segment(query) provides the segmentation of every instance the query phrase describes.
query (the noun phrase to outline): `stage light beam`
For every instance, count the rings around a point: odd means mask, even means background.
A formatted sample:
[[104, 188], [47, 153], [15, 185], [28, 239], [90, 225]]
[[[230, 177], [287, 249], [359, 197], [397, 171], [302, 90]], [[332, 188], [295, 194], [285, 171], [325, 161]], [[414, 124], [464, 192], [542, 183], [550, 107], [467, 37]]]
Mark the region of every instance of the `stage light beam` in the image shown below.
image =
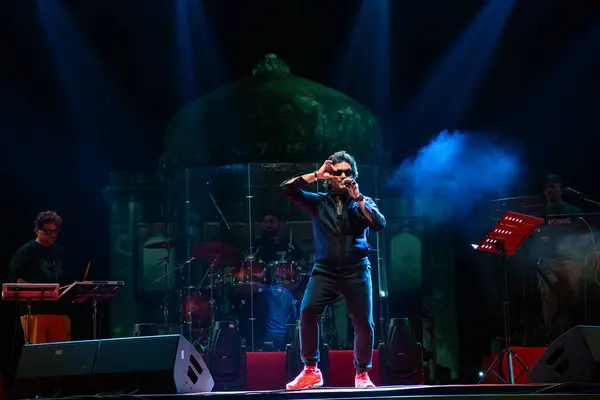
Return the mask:
[[377, 114], [382, 115], [387, 109], [390, 98], [390, 26], [391, 0], [378, 0], [376, 1], [363, 1], [356, 18], [355, 24], [349, 39], [333, 80], [333, 86], [342, 91], [359, 98]]
[[104, 181], [107, 161], [106, 156], [106, 133], [129, 125], [128, 130], [137, 125], [139, 113], [122, 99], [125, 99], [115, 88], [113, 83], [115, 79], [106, 70], [61, 1], [57, 0], [36, 0], [37, 14], [42, 27], [44, 36], [53, 64], [56, 77], [58, 98], [62, 101], [58, 108], [64, 112], [68, 124], [62, 129], [72, 132], [75, 141], [72, 145], [73, 161], [76, 166], [74, 173], [78, 180], [78, 186], [92, 202], [98, 201], [97, 189], [91, 182]]
[[513, 7], [514, 0], [491, 0], [486, 3], [468, 28], [444, 55], [425, 85], [403, 114], [402, 121], [402, 130], [410, 132], [416, 129], [424, 131], [435, 131], [441, 128], [459, 128], [462, 120], [471, 107], [480, 83], [490, 62], [509, 15]]
[[200, 2], [196, 1], [181, 0], [173, 2], [175, 9], [175, 32], [176, 64], [175, 79], [177, 90], [176, 97], [182, 104], [186, 104], [204, 92], [215, 89], [223, 83], [224, 76], [222, 76], [223, 64], [216, 49], [211, 29], [204, 10]]

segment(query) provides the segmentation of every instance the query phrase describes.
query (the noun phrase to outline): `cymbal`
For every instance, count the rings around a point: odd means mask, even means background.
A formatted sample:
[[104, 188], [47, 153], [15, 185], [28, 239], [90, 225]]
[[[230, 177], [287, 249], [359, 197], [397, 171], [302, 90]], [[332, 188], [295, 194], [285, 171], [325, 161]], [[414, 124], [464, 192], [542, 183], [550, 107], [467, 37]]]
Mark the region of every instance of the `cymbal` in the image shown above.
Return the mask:
[[[234, 246], [229, 244], [217, 242], [199, 242], [191, 246], [191, 255], [196, 259], [209, 262], [216, 260], [220, 261], [221, 255], [223, 259], [223, 264], [234, 264], [242, 260], [241, 252]], [[222, 250], [223, 254], [220, 254]]]
[[149, 249], [169, 249], [175, 247], [175, 242], [173, 241], [164, 241], [160, 242], [157, 242], [148, 244], [144, 246], [144, 248]]

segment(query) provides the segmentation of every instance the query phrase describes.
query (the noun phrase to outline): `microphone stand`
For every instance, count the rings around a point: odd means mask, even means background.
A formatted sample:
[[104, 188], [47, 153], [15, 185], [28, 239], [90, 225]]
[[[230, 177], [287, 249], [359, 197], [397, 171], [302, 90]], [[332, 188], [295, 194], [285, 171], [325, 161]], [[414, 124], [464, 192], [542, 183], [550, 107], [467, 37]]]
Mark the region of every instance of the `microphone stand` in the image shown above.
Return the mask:
[[[210, 199], [216, 212], [216, 217], [218, 224], [218, 231], [219, 239], [220, 251], [218, 262], [218, 270], [217, 276], [218, 276], [224, 273], [224, 243], [225, 229], [230, 232], [231, 228], [228, 222], [213, 195], [211, 189], [211, 182], [209, 178], [206, 182], [207, 188], [207, 192]], [[214, 298], [213, 287], [213, 283], [211, 278], [210, 300], [210, 304], [213, 304]], [[211, 323], [214, 322], [215, 316], [213, 311], [211, 318]], [[211, 269], [214, 268], [214, 262], [211, 266]]]
[[581, 196], [582, 200], [583, 200], [589, 203], [593, 204], [597, 206], [600, 206], [600, 202], [598, 202], [594, 200], [588, 198], [584, 196]]
[[589, 198], [584, 194], [583, 193], [572, 188], [568, 187], [567, 190], [572, 193], [579, 197], [582, 200], [595, 205], [598, 206], [600, 206], [600, 202], [598, 202]]

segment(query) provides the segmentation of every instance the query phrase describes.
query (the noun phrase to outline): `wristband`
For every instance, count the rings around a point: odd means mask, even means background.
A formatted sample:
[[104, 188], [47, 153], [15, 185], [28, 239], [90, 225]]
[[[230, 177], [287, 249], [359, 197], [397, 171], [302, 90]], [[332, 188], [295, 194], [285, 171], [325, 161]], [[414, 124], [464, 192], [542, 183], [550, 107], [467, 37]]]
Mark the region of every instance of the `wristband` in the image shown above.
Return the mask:
[[365, 197], [361, 194], [356, 198], [355, 199], [356, 202], [364, 201]]
[[314, 173], [315, 179], [319, 180], [317, 179], [319, 179], [318, 176], [318, 171], [315, 171]]

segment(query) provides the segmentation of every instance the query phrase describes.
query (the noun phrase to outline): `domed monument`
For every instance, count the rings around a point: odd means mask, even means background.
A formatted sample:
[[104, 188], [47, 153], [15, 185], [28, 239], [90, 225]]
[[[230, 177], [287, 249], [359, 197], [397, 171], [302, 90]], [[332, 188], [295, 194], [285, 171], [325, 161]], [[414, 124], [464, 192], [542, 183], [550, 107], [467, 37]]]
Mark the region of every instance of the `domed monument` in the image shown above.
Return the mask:
[[[324, 159], [334, 152], [343, 149], [354, 155], [360, 164], [362, 189], [376, 195], [377, 167], [381, 160], [381, 134], [378, 121], [366, 108], [353, 99], [335, 90], [290, 73], [290, 67], [271, 53], [253, 68], [252, 75], [211, 92], [190, 103], [177, 113], [167, 127], [158, 177], [125, 172], [111, 174], [111, 184], [104, 193], [111, 204], [111, 278], [133, 283], [123, 290], [113, 304], [111, 329], [113, 337], [126, 335], [132, 325], [140, 322], [135, 315], [159, 315], [165, 308], [162, 303], [165, 294], [182, 286], [197, 285], [199, 277], [194, 275], [205, 269], [201, 255], [193, 263], [192, 276], [181, 270], [172, 271], [176, 265], [190, 259], [194, 253], [193, 246], [198, 243], [226, 242], [238, 249], [240, 254], [245, 252], [251, 239], [260, 233], [262, 216], [265, 211], [277, 212], [293, 226], [293, 237], [310, 238], [310, 222], [284, 199], [279, 190], [280, 181], [298, 173], [315, 170]], [[173, 248], [155, 250], [157, 245], [147, 249], [147, 243], [173, 242]], [[153, 266], [165, 260], [165, 249], [170, 263], [167, 269]], [[179, 314], [171, 313], [169, 318], [174, 324], [179, 322]], [[223, 216], [230, 226], [223, 235]]]
[[[384, 156], [380, 126], [373, 114], [355, 100], [333, 89], [290, 73], [290, 67], [271, 53], [253, 69], [252, 75], [211, 92], [190, 103], [174, 116], [167, 128], [159, 164], [159, 174], [112, 173], [105, 195], [110, 207], [110, 279], [125, 281], [127, 285], [111, 303], [111, 337], [127, 336], [135, 323], [158, 323], [164, 333], [180, 332], [194, 340], [192, 330], [207, 330], [205, 323], [213, 316], [210, 305], [216, 303], [216, 310], [231, 310], [240, 305], [227, 303], [229, 295], [217, 295], [214, 302], [207, 294], [207, 288], [234, 289], [245, 286], [236, 281], [239, 268], [246, 268], [253, 240], [262, 233], [262, 218], [267, 212], [276, 213], [283, 222], [283, 241], [296, 242], [306, 257], [306, 265], [311, 265], [311, 256], [314, 252], [310, 219], [286, 201], [279, 188], [280, 182], [297, 174], [316, 170], [327, 156], [343, 148], [354, 155], [359, 165], [361, 192], [378, 200], [390, 222], [384, 233], [372, 232], [368, 239], [374, 250], [373, 269], [377, 273], [374, 302], [381, 302], [375, 309], [380, 310], [387, 297], [387, 274], [398, 270], [397, 263], [383, 261], [406, 247], [405, 227], [398, 222], [413, 218], [404, 214], [403, 200], [400, 193], [381, 193], [379, 170]], [[433, 294], [428, 294], [436, 316], [436, 329], [445, 333], [434, 342], [437, 354], [433, 364], [454, 365], [456, 358], [456, 336], [454, 303], [448, 300], [454, 297], [450, 249], [423, 263]], [[198, 314], [190, 321], [179, 293], [194, 287], [193, 300], [198, 302]], [[450, 236], [436, 229], [436, 247], [451, 248]], [[232, 254], [216, 257], [210, 251], [225, 252], [224, 248], [235, 249], [236, 258], [231, 262], [219, 261]], [[255, 310], [251, 299], [245, 306], [247, 310]]]
[[269, 54], [253, 70], [251, 76], [218, 89], [194, 101], [185, 107], [172, 119], [167, 129], [161, 161], [161, 170], [170, 171], [188, 167], [248, 163], [304, 162], [321, 160], [339, 149], [345, 149], [354, 155], [361, 164], [379, 165], [381, 158], [381, 135], [379, 123], [372, 113], [355, 100], [335, 90], [309, 80], [291, 74], [289, 66], [273, 54]]

